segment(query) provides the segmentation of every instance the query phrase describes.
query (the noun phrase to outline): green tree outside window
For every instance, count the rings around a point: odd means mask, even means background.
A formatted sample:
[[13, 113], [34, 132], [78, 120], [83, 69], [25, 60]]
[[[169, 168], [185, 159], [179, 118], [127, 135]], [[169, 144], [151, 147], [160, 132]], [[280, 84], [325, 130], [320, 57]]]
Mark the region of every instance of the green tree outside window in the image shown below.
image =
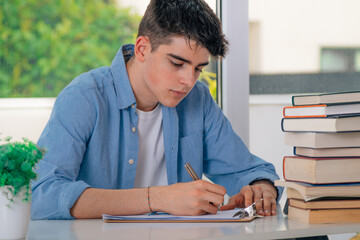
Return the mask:
[[[109, 66], [119, 48], [122, 44], [134, 42], [141, 16], [132, 13], [131, 9], [118, 6], [115, 0], [61, 0], [57, 1], [49, 0], [8, 0], [0, 2], [0, 98], [17, 97], [55, 97], [73, 79], [82, 73], [101, 66]], [[216, 100], [216, 74], [204, 70], [199, 79], [208, 85], [212, 95]]]

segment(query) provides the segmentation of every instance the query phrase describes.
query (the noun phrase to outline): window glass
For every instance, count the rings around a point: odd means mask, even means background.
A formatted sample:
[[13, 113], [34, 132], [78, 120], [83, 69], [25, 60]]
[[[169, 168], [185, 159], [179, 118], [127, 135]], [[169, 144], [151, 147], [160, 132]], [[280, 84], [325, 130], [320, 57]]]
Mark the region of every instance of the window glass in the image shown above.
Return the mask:
[[326, 92], [360, 90], [360, 71], [359, 64], [360, 40], [360, 32], [356, 30], [360, 21], [360, 16], [357, 11], [360, 7], [360, 1], [354, 0], [294, 0], [290, 1], [280, 0], [250, 0], [249, 5], [249, 50], [250, 94], [273, 94]]
[[[82, 73], [98, 67], [110, 65], [113, 58], [121, 45], [127, 43], [133, 43], [135, 39], [139, 22], [150, 0], [82, 0], [60, 1], [18, 0], [16, 1], [0, 1], [0, 97], [4, 98], [13, 97], [55, 97], [73, 79]], [[215, 99], [216, 97], [216, 62], [212, 61], [201, 76], [201, 80], [208, 85]], [[209, 5], [215, 9], [217, 0], [210, 0]]]

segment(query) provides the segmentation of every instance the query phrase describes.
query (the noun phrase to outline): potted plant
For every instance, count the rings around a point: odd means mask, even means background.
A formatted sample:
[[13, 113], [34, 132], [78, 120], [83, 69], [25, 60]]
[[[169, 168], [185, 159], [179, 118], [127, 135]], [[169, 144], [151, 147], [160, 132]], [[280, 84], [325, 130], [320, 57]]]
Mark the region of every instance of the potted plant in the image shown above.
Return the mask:
[[26, 237], [28, 225], [30, 220], [30, 201], [31, 197], [30, 190], [30, 181], [36, 178], [36, 174], [34, 171], [34, 166], [43, 156], [44, 150], [37, 147], [35, 143], [27, 139], [23, 138], [23, 142], [10, 142], [11, 138], [5, 138], [5, 143], [0, 144], [0, 239], [18, 239]]

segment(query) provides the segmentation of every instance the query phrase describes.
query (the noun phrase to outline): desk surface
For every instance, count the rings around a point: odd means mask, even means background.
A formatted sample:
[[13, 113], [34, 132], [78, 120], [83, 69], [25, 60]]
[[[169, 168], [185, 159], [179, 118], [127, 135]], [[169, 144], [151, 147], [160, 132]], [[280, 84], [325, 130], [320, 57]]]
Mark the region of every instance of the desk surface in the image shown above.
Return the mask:
[[279, 210], [277, 215], [269, 217], [259, 218], [251, 222], [237, 223], [136, 223], [104, 223], [102, 219], [90, 220], [47, 220], [31, 221], [29, 227], [27, 239], [30, 240], [65, 239], [79, 240], [88, 239], [154, 239], [160, 240], [187, 239], [254, 239], [258, 240], [265, 239], [278, 239], [300, 237], [324, 235], [360, 232], [360, 224], [305, 224], [289, 220]]

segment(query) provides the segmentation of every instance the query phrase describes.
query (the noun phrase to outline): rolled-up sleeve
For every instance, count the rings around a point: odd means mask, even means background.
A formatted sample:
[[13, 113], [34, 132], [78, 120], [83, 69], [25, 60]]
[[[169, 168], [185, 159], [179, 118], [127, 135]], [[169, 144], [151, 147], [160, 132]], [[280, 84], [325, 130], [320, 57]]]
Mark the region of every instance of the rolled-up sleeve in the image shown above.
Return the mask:
[[77, 181], [77, 178], [86, 148], [86, 144], [87, 140], [91, 135], [96, 115], [96, 110], [89, 102], [88, 98], [77, 87], [67, 87], [59, 95], [54, 105], [52, 113], [49, 120], [38, 141], [38, 146], [45, 148], [46, 152], [43, 159], [38, 163], [36, 171], [38, 175], [38, 179], [32, 182], [32, 202], [31, 215], [32, 219], [72, 219], [70, 209], [85, 189], [91, 186], [83, 181]]

